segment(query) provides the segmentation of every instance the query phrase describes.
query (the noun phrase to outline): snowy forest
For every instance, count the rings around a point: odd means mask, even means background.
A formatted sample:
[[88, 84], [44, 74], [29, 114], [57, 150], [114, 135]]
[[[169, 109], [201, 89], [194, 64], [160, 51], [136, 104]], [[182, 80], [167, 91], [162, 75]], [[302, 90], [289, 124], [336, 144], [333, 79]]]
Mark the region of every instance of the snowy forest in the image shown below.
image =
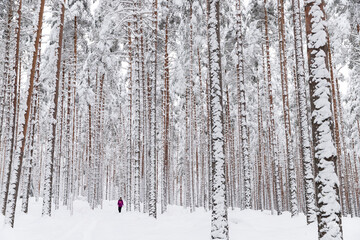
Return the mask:
[[[34, 213], [44, 228], [46, 222], [68, 212], [67, 221], [77, 216], [77, 204], [86, 203], [86, 211], [100, 214], [102, 209], [113, 208], [111, 222], [120, 217], [125, 218], [117, 228], [127, 228], [127, 216], [135, 222], [140, 217], [154, 225], [162, 223], [160, 218], [180, 212], [192, 219], [192, 224], [205, 221], [203, 235], [187, 239], [260, 239], [247, 236], [236, 230], [244, 223], [235, 216], [257, 216], [265, 222], [282, 220], [285, 225], [294, 221], [307, 230], [290, 231], [287, 238], [263, 236], [261, 239], [284, 239], [359, 240], [360, 234], [360, 0], [69, 0], [0, 0], [0, 177], [1, 239], [15, 239], [18, 222], [21, 230], [30, 223]], [[122, 196], [124, 204], [124, 213], [117, 213], [116, 202]], [[106, 239], [128, 239], [120, 234]], [[66, 239], [93, 239], [72, 236]], [[164, 239], [143, 235], [145, 239]], [[311, 234], [302, 237], [302, 231]]]

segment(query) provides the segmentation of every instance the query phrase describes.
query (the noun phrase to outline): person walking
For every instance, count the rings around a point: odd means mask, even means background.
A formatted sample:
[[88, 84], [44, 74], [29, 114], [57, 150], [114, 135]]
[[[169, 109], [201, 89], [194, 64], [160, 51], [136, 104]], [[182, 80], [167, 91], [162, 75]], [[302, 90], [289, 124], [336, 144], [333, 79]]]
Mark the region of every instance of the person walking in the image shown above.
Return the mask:
[[123, 202], [122, 198], [120, 197], [118, 201], [118, 210], [120, 214], [121, 212], [121, 210], [124, 203]]

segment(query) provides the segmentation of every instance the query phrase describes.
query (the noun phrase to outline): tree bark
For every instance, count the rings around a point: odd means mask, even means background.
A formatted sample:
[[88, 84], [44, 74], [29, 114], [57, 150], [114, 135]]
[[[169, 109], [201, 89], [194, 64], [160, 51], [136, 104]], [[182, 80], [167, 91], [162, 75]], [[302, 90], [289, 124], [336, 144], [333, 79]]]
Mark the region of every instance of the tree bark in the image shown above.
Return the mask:
[[55, 81], [56, 79], [56, 84], [54, 100], [53, 105], [54, 103], [53, 113], [52, 132], [50, 138], [50, 143], [49, 158], [46, 164], [45, 173], [44, 195], [43, 204], [42, 215], [46, 215], [51, 216], [51, 208], [52, 200], [51, 202], [52, 195], [53, 171], [54, 167], [53, 166], [55, 159], [55, 152], [56, 134], [57, 118], [58, 106], [59, 90], [60, 82], [61, 62], [63, 42], [63, 35], [65, 12], [65, 0], [62, 4], [60, 20], [60, 25], [58, 43], [57, 65], [56, 76]]
[[210, 83], [210, 109], [211, 131], [211, 143], [212, 149], [211, 153], [212, 181], [212, 197], [211, 236], [212, 239], [229, 239], [228, 217], [227, 210], [226, 194], [225, 171], [224, 133], [223, 126], [223, 99], [221, 67], [220, 34], [220, 21], [219, 17], [220, 13], [220, 0], [208, 0], [209, 17], [208, 26], [209, 36], [209, 63]]
[[343, 238], [341, 220], [341, 208], [339, 200], [339, 181], [336, 168], [336, 161], [337, 157], [333, 129], [334, 128], [331, 104], [332, 102], [331, 96], [329, 67], [328, 66], [328, 49], [324, 5], [323, 0], [313, 0], [307, 2], [305, 6], [306, 28], [308, 51], [307, 50], [309, 69], [310, 97], [312, 116], [313, 139], [315, 155], [314, 159], [315, 165], [315, 176], [316, 198], [319, 209], [317, 217], [318, 223], [318, 238], [321, 240], [330, 239], [339, 240]]
[[45, 0], [41, 0], [40, 5], [40, 9], [37, 30], [35, 41], [35, 49], [33, 54], [32, 65], [29, 82], [29, 87], [27, 99], [27, 108], [24, 115], [25, 122], [22, 129], [23, 137], [21, 141], [20, 154], [14, 166], [13, 176], [11, 180], [9, 194], [8, 198], [5, 222], [14, 228], [15, 212], [18, 193], [23, 160], [26, 142], [26, 138], [30, 115], [31, 110], [32, 96], [34, 85], [35, 72], [36, 72], [37, 57], [39, 52], [39, 44], [42, 31], [43, 16], [44, 10]]

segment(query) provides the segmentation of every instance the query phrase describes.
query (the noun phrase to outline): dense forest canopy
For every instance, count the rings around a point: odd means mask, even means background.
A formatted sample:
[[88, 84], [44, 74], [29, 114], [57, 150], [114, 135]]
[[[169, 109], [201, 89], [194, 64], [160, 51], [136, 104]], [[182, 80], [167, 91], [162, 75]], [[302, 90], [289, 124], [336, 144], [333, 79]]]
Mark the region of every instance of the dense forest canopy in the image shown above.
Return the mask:
[[73, 210], [73, 200], [85, 196], [92, 209], [102, 206], [103, 201], [124, 196], [126, 210], [147, 212], [152, 218], [167, 211], [168, 204], [185, 206], [192, 212], [201, 207], [212, 211], [212, 239], [228, 239], [227, 208], [270, 210], [276, 215], [288, 210], [292, 215], [306, 214], [308, 223], [318, 221], [319, 239], [342, 239], [341, 216], [360, 217], [360, 2], [356, 0], [294, 0], [290, 1], [278, 0], [151, 0], [2, 0], [0, 4], [0, 165], [1, 192], [0, 206], [8, 224], [14, 226], [16, 205], [26, 213], [29, 209], [29, 197], [43, 200], [43, 215], [49, 215], [62, 204]]

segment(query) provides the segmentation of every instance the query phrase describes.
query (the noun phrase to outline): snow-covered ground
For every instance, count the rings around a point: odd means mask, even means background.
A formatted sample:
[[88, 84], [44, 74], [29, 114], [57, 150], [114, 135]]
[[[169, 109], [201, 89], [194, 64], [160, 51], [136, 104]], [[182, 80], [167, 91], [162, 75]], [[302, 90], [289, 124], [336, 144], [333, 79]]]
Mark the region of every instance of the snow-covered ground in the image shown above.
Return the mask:
[[[89, 205], [83, 201], [74, 201], [74, 214], [70, 217], [70, 212], [64, 208], [54, 212], [52, 217], [41, 217], [41, 201], [36, 202], [32, 199], [30, 204], [29, 214], [17, 213], [14, 229], [4, 226], [0, 226], [0, 240], [120, 240], [210, 240], [210, 213], [200, 209], [193, 213], [181, 207], [171, 206], [166, 214], [160, 216], [155, 220], [142, 213], [126, 212], [119, 214], [117, 210], [116, 201], [105, 201], [102, 209], [90, 210]], [[307, 226], [303, 215], [291, 219], [289, 213], [285, 213], [281, 216], [272, 215], [268, 212], [264, 212], [249, 210], [243, 211], [236, 210], [229, 211], [230, 239], [236, 239], [257, 240], [261, 239], [272, 240], [317, 240], [316, 224]], [[360, 218], [343, 218], [344, 240], [360, 240]], [[0, 216], [0, 222], [4, 222], [3, 216]]]

